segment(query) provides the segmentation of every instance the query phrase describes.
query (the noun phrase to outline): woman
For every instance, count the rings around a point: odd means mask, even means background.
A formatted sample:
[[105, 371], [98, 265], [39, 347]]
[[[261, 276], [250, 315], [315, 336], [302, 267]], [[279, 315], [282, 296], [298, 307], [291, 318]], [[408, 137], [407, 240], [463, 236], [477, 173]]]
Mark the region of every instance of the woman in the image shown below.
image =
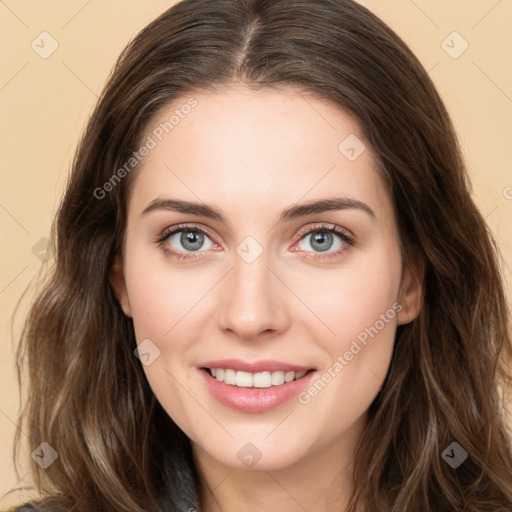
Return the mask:
[[18, 354], [19, 364], [27, 364], [31, 392], [21, 419], [34, 447], [32, 469], [43, 497], [38, 510], [116, 511], [327, 510], [350, 512], [383, 511], [512, 511], [512, 457], [499, 390], [511, 384], [505, 363], [511, 355], [508, 314], [494, 242], [469, 193], [464, 166], [450, 119], [429, 77], [404, 43], [369, 11], [352, 1], [184, 0], [146, 27], [123, 52], [87, 127], [75, 159], [69, 185], [55, 223], [55, 269], [29, 315]]

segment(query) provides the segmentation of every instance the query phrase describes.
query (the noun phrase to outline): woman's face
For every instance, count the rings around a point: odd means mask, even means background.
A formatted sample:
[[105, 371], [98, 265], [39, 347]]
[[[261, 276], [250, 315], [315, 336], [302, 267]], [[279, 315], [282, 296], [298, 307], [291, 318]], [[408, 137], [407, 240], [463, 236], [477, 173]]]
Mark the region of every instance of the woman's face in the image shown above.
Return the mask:
[[418, 312], [420, 287], [406, 267], [403, 272], [396, 222], [390, 198], [376, 168], [376, 161], [356, 122], [329, 103], [293, 92], [264, 89], [257, 92], [235, 85], [216, 93], [200, 93], [182, 98], [160, 112], [146, 133], [130, 196], [123, 262], [113, 266], [112, 281], [125, 313], [133, 318], [140, 358], [151, 387], [161, 405], [192, 441], [197, 456], [238, 468], [278, 469], [328, 454], [350, 455], [367, 418], [365, 413], [381, 387], [389, 366], [397, 324], [410, 322]]

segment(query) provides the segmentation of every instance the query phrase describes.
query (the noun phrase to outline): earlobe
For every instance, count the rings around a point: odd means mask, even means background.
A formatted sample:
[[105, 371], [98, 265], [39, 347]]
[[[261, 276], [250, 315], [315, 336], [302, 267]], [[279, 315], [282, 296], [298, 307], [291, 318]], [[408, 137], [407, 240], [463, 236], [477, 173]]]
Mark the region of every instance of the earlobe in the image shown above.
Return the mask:
[[114, 262], [110, 270], [109, 277], [110, 283], [121, 307], [126, 316], [130, 317], [132, 316], [127, 291], [124, 273], [122, 257], [119, 253], [114, 257]]
[[423, 265], [417, 264], [406, 265], [403, 272], [399, 296], [399, 302], [402, 308], [397, 317], [398, 321], [398, 325], [403, 325], [412, 322], [420, 313], [423, 303], [423, 282], [424, 270]]

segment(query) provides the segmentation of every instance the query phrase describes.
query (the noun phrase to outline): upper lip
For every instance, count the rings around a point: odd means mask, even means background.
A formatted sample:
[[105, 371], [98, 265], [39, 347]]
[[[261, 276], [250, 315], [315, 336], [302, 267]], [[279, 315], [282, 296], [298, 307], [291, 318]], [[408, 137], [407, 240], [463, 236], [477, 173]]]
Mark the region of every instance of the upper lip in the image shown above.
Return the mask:
[[300, 365], [292, 364], [285, 362], [273, 360], [263, 360], [250, 362], [237, 359], [225, 359], [223, 360], [208, 361], [198, 365], [203, 368], [215, 368], [232, 369], [236, 371], [244, 371], [254, 373], [265, 371], [293, 371], [298, 372], [311, 370], [313, 368]]

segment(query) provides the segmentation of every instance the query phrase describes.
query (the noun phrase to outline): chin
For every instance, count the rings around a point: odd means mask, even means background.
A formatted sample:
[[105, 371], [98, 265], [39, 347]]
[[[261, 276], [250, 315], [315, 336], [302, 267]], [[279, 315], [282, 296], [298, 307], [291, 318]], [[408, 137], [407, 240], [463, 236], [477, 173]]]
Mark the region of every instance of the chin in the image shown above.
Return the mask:
[[275, 439], [271, 442], [262, 438], [256, 438], [249, 442], [247, 434], [241, 439], [233, 439], [219, 446], [213, 446], [203, 445], [212, 457], [222, 464], [237, 469], [269, 471], [274, 471], [288, 468], [300, 463], [306, 455], [303, 442], [300, 443], [300, 450], [286, 435]]

